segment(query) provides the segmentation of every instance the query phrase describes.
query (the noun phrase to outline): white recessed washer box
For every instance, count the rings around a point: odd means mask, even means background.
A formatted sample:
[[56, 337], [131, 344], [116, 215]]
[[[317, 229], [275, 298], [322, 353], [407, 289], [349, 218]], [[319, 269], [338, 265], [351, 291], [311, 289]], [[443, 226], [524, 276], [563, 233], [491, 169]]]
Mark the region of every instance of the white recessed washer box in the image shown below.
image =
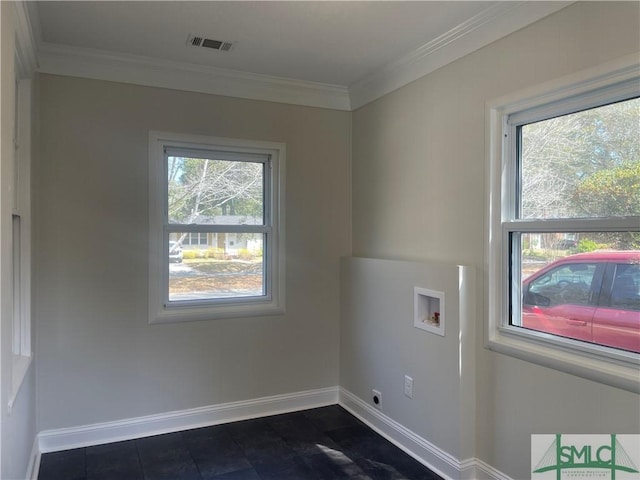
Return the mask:
[[414, 327], [431, 332], [441, 336], [445, 336], [445, 296], [444, 292], [437, 291], [419, 287], [414, 287]]

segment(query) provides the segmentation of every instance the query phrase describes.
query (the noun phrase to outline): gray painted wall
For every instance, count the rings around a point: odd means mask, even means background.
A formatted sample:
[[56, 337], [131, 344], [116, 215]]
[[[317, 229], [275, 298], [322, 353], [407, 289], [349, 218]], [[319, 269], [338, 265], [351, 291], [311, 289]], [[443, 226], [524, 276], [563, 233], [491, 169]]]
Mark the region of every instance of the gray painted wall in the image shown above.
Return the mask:
[[[640, 35], [640, 4], [629, 2], [580, 2], [430, 74], [354, 112], [353, 125], [353, 255], [368, 257], [442, 261], [476, 266], [479, 272], [484, 271], [485, 220], [487, 193], [485, 186], [485, 102], [638, 51]], [[529, 478], [530, 433], [640, 433], [640, 396], [492, 352], [483, 348], [482, 329], [479, 325], [476, 341], [477, 421], [476, 456], [514, 478]], [[379, 382], [392, 382], [382, 371], [372, 372], [365, 368], [351, 374], [366, 377], [377, 374]], [[482, 285], [479, 281], [479, 299], [483, 298]]]
[[[342, 264], [341, 281], [342, 297], [340, 386], [375, 408], [371, 393], [374, 388], [382, 394], [381, 412], [457, 459], [465, 459], [474, 457], [473, 432], [475, 426], [473, 422], [475, 370], [473, 363], [475, 308], [475, 273], [473, 268], [433, 262], [413, 262], [360, 258], [345, 258]], [[443, 336], [414, 327], [414, 287], [440, 292], [444, 295], [439, 308], [444, 323]], [[413, 395], [410, 399], [404, 393], [404, 375], [413, 378]], [[448, 466], [434, 463], [434, 467], [446, 473]]]
[[[31, 362], [14, 402], [11, 412], [8, 411], [9, 396], [12, 388], [13, 290], [8, 286], [13, 283], [12, 262], [12, 199], [14, 145], [15, 51], [15, 25], [13, 19], [14, 8], [11, 2], [0, 2], [1, 38], [1, 101], [0, 143], [1, 147], [0, 160], [0, 467], [0, 478], [9, 480], [25, 478], [36, 433], [36, 407], [35, 362]], [[35, 134], [32, 138], [32, 152], [37, 148]], [[35, 107], [32, 112], [32, 119], [36, 116]]]
[[[82, 425], [333, 386], [338, 384], [339, 257], [349, 253], [350, 113], [66, 77], [43, 75], [41, 79], [41, 156], [38, 163], [38, 179], [34, 191], [36, 231], [35, 247], [38, 372], [38, 430], [43, 430]], [[148, 204], [147, 174], [149, 130], [282, 142], [287, 143], [286, 230], [287, 258], [286, 315], [274, 317], [247, 318], [167, 325], [147, 324]]]
[[30, 460], [36, 434], [36, 405], [35, 364], [32, 362], [14, 403], [11, 414], [3, 417], [3, 450], [2, 473], [0, 477], [4, 480], [24, 480]]
[[[339, 256], [349, 254], [349, 230], [353, 229], [353, 255], [470, 264], [484, 270], [485, 140], [485, 101], [638, 51], [638, 3], [578, 3], [351, 113], [339, 112], [105, 82], [43, 75], [40, 88], [42, 143], [35, 187], [35, 305], [38, 364], [38, 430], [75, 426], [334, 385], [339, 382]], [[177, 325], [147, 325], [147, 133], [149, 129], [283, 142], [287, 143], [287, 314], [280, 317], [224, 320]], [[556, 432], [639, 432], [640, 402], [639, 396], [484, 350], [479, 325], [476, 341], [476, 456], [515, 478], [529, 477], [529, 434]], [[26, 388], [21, 426], [32, 430], [28, 406], [35, 396], [34, 388]], [[9, 421], [2, 417], [2, 453], [5, 460]], [[362, 366], [349, 375], [376, 376]], [[353, 183], [349, 177], [349, 152], [353, 152]], [[353, 222], [349, 219], [350, 183], [353, 197]]]

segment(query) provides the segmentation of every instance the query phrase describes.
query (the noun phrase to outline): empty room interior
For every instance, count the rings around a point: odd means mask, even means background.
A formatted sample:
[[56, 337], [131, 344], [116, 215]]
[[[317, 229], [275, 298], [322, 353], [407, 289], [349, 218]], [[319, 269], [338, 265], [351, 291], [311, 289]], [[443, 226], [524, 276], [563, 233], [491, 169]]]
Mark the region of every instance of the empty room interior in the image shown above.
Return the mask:
[[[441, 477], [455, 479], [557, 478], [563, 467], [559, 456], [545, 465], [542, 452], [553, 442], [605, 441], [629, 462], [618, 467], [611, 456], [592, 464], [635, 479], [640, 460], [640, 2], [419, 2], [181, 2], [1, 2], [0, 288], [0, 479], [37, 479], [41, 460], [50, 453], [336, 405]], [[572, 317], [543, 316], [561, 300]], [[566, 301], [567, 288], [584, 288]], [[410, 478], [389, 471], [383, 478]]]

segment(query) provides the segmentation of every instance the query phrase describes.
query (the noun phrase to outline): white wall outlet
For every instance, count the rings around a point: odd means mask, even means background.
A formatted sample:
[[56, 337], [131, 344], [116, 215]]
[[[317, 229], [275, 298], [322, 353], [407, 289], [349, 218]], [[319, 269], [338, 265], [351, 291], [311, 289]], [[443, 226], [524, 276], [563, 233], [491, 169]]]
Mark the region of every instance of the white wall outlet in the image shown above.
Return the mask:
[[404, 382], [404, 394], [409, 398], [413, 398], [413, 378], [407, 375], [405, 375]]
[[377, 390], [373, 389], [372, 392], [372, 400], [374, 407], [380, 410], [381, 409], [382, 401], [382, 397], [381, 393]]

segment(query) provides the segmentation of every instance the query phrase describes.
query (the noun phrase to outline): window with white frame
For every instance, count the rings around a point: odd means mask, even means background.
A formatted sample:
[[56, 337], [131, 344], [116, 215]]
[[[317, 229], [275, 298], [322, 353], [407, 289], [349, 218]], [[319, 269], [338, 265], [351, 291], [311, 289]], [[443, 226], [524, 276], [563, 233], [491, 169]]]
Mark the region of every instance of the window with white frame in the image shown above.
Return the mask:
[[546, 85], [522, 95], [516, 95], [489, 104], [490, 146], [490, 202], [488, 347], [525, 359], [636, 391], [640, 390], [639, 374], [640, 354], [640, 77], [637, 62], [624, 60], [619, 63]]
[[210, 244], [208, 238], [208, 234], [205, 232], [191, 232], [186, 234], [185, 234], [181, 242], [175, 242], [181, 245], [198, 246], [209, 246]]
[[284, 312], [284, 172], [285, 148], [284, 144], [156, 132], [150, 132], [149, 152], [150, 196], [150, 267], [149, 274], [150, 322], [174, 322], [228, 317], [278, 314]]

